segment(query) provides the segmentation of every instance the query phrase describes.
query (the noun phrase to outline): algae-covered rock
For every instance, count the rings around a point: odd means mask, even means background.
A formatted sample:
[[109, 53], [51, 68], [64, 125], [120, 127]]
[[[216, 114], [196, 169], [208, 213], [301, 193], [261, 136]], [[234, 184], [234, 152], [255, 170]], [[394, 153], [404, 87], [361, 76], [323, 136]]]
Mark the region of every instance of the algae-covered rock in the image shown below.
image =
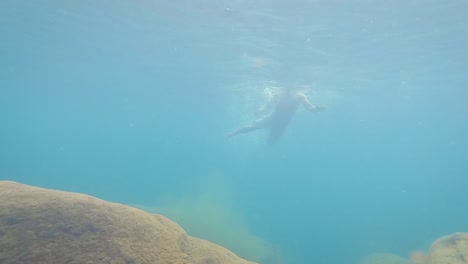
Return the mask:
[[404, 258], [394, 254], [388, 253], [374, 253], [376, 254], [371, 254], [362, 259], [359, 263], [360, 264], [412, 264], [412, 262], [407, 259]]
[[455, 233], [450, 235], [442, 237], [433, 242], [431, 247], [430, 258], [430, 264], [468, 264], [468, 233]]
[[39, 188], [8, 181], [0, 181], [0, 263], [33, 263], [37, 264], [62, 263], [107, 263], [144, 264], [148, 263], [195, 264], [252, 264], [253, 262], [245, 261], [226, 249], [207, 241], [188, 236], [185, 231], [176, 224], [163, 216], [150, 214], [138, 209], [123, 205], [104, 201], [87, 195]]

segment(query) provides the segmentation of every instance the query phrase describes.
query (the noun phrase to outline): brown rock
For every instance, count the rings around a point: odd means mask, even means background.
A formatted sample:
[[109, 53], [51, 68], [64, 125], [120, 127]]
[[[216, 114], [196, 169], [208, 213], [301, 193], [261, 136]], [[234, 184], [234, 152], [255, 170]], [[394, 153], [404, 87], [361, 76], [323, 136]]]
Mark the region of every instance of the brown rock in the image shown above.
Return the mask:
[[39, 188], [8, 181], [0, 181], [0, 264], [19, 264], [28, 263], [41, 264], [81, 263], [143, 264], [147, 263], [156, 264], [254, 264], [238, 257], [230, 251], [207, 241], [188, 236], [185, 231], [175, 223], [160, 215], [152, 215], [138, 209], [123, 205], [104, 201], [87, 195]]
[[442, 237], [433, 242], [431, 247], [430, 258], [430, 264], [468, 264], [468, 233], [455, 233], [450, 235]]

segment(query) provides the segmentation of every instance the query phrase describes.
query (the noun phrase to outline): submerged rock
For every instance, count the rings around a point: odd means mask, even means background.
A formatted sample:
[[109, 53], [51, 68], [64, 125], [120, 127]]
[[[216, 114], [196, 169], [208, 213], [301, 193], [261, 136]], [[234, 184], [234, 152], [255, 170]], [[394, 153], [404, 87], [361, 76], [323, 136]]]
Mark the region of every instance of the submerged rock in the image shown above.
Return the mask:
[[175, 223], [160, 215], [149, 214], [141, 210], [123, 205], [104, 201], [87, 195], [39, 188], [8, 181], [0, 181], [0, 263], [33, 263], [37, 264], [44, 263], [75, 263], [156, 264], [251, 264], [255, 263], [240, 258], [226, 249], [207, 241], [188, 236], [184, 230]]
[[450, 235], [442, 237], [433, 242], [431, 247], [430, 258], [430, 264], [468, 264], [468, 233], [455, 233]]

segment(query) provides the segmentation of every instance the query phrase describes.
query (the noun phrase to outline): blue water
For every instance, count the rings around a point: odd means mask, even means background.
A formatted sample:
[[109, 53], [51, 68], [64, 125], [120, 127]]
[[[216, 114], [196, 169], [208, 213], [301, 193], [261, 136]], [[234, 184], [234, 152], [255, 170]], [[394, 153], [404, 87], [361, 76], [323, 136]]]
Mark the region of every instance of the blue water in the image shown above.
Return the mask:
[[[160, 1], [156, 0], [134, 1], [48, 1], [2, 0], [0, 6], [0, 178], [43, 187], [85, 193], [111, 201], [154, 208], [171, 217], [171, 209], [178, 209], [179, 223], [191, 234], [214, 240], [179, 214], [211, 211], [202, 221], [217, 221], [221, 230], [242, 230], [268, 244], [268, 256], [235, 252], [242, 256], [266, 263], [356, 263], [369, 253], [388, 252], [406, 257], [413, 250], [427, 251], [432, 241], [440, 236], [468, 229], [468, 60], [468, 2], [425, 0], [402, 1], [342, 0], [291, 1]], [[263, 89], [273, 85], [282, 87], [307, 86], [312, 103], [328, 107], [325, 113], [298, 112], [284, 136], [274, 146], [267, 146], [265, 132], [258, 131], [226, 141], [224, 134], [251, 121], [256, 107], [261, 105]], [[229, 234], [216, 242], [229, 248]]]

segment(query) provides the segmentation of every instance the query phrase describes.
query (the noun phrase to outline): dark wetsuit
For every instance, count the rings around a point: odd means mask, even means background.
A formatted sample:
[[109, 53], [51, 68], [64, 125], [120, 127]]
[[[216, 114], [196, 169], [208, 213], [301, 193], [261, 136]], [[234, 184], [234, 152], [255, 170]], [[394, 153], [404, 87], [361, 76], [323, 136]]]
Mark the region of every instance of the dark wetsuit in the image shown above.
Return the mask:
[[301, 103], [301, 97], [296, 93], [286, 91], [277, 95], [273, 102], [273, 109], [270, 113], [263, 117], [255, 121], [254, 126], [261, 128], [270, 128], [270, 134], [268, 142], [273, 143], [283, 134], [287, 126], [291, 120]]

